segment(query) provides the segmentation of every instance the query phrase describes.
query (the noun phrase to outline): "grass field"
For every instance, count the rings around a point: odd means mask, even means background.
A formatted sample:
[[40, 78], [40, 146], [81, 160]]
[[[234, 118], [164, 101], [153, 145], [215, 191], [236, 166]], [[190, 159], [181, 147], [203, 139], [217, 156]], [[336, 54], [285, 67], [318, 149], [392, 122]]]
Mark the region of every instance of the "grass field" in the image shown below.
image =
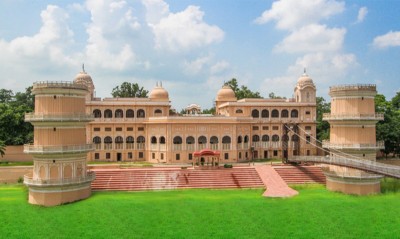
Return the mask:
[[274, 199], [261, 197], [263, 190], [192, 190], [148, 192], [96, 192], [88, 199], [76, 203], [49, 208], [27, 204], [27, 191], [23, 186], [13, 185], [2, 185], [0, 189], [0, 238], [7, 238], [278, 238], [398, 238], [400, 234], [400, 193], [388, 193], [376, 196], [358, 197], [329, 192], [321, 186], [298, 187], [300, 195], [289, 199]]

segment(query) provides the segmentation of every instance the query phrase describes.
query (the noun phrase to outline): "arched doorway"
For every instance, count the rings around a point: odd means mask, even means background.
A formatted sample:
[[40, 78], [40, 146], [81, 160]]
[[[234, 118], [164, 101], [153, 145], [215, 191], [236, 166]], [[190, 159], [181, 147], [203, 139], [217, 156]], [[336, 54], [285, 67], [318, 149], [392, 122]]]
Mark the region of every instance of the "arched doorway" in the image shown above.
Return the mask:
[[193, 152], [195, 153], [193, 154], [196, 159], [196, 165], [199, 166], [212, 166], [210, 167], [218, 166], [219, 164], [220, 157], [220, 153], [219, 151], [215, 151], [208, 149], [204, 149], [202, 150]]

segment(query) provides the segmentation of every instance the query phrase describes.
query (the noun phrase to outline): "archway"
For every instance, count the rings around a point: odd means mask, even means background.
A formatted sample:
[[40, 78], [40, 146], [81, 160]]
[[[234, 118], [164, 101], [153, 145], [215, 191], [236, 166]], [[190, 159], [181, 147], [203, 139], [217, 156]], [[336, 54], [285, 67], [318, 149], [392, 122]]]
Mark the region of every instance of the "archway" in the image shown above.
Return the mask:
[[202, 149], [204, 150], [196, 151], [193, 154], [196, 159], [196, 165], [201, 166], [218, 166], [219, 164], [220, 157], [220, 153], [219, 151], [215, 151], [208, 149]]

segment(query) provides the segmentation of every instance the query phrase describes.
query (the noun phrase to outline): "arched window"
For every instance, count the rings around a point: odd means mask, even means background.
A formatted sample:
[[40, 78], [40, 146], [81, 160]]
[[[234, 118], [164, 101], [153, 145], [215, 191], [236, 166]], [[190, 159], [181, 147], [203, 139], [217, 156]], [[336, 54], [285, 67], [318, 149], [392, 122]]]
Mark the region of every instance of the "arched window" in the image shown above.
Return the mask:
[[104, 149], [112, 149], [112, 138], [109, 136], [108, 136], [104, 138]]
[[117, 136], [115, 139], [115, 143], [119, 143], [117, 144], [122, 143], [123, 143], [123, 138], [121, 136]]
[[118, 149], [122, 149], [123, 147], [123, 138], [121, 136], [117, 136], [115, 139], [115, 148]]
[[101, 138], [97, 136], [93, 138], [93, 143], [96, 144], [101, 144]]
[[145, 137], [143, 136], [138, 136], [137, 139], [137, 143], [145, 143]]
[[259, 111], [255, 109], [253, 110], [252, 111], [252, 117], [255, 118], [259, 118]]
[[145, 111], [143, 109], [139, 109], [137, 112], [137, 118], [145, 118]]
[[115, 112], [115, 118], [123, 118], [123, 110], [119, 109], [118, 108]]
[[190, 136], [189, 135], [186, 139], [186, 144], [195, 144], [195, 140], [194, 137]]
[[106, 109], [104, 112], [104, 118], [112, 118], [112, 111], [110, 109]]
[[214, 136], [213, 135], [210, 139], [210, 144], [218, 144], [218, 137]]
[[230, 144], [231, 142], [231, 137], [227, 136], [224, 136], [222, 139], [222, 143], [225, 144]]
[[291, 118], [298, 118], [298, 110], [295, 109], [291, 111]]
[[238, 136], [237, 141], [237, 143], [242, 143], [242, 136]]
[[182, 144], [182, 138], [179, 136], [175, 136], [173, 139], [173, 144]]
[[107, 144], [111, 144], [112, 142], [112, 138], [109, 136], [108, 136], [104, 138], [104, 143]]
[[281, 118], [288, 118], [289, 117], [289, 113], [288, 110], [285, 109], [281, 111]]
[[299, 140], [299, 136], [297, 135], [293, 135], [291, 140], [294, 142], [298, 142]]
[[274, 142], [278, 142], [279, 140], [279, 136], [277, 135], [273, 135], [272, 138], [273, 143]]
[[132, 136], [128, 136], [126, 139], [126, 149], [133, 149], [134, 147], [133, 148], [134, 142], [134, 138]]
[[93, 142], [95, 145], [95, 149], [101, 149], [101, 138], [97, 136], [93, 138]]
[[279, 118], [279, 111], [275, 109], [273, 111], [272, 109], [271, 116], [273, 118]]
[[261, 117], [264, 118], [269, 118], [269, 111], [265, 109], [263, 111], [262, 109]]
[[134, 118], [134, 111], [132, 109], [128, 109], [126, 112], [126, 118]]
[[245, 137], [244, 135], [244, 143], [248, 143], [249, 139], [250, 138], [246, 135]]
[[95, 109], [93, 112], [94, 118], [101, 118], [101, 114], [102, 115], [100, 110], [99, 109]]
[[207, 138], [204, 136], [200, 136], [198, 139], [198, 144], [206, 144], [207, 142]]
[[260, 140], [260, 139], [259, 135], [253, 135], [252, 137], [252, 141], [255, 142], [259, 142]]
[[154, 136], [152, 136], [151, 139], [151, 144], [156, 144], [157, 142], [157, 138]]
[[126, 139], [126, 143], [134, 143], [134, 138], [132, 136], [128, 136]]
[[159, 140], [160, 144], [165, 144], [165, 137], [163, 136], [161, 136]]
[[157, 109], [153, 112], [156, 114], [161, 114], [162, 112], [162, 110], [161, 109]]
[[267, 135], [263, 135], [262, 138], [263, 143], [264, 142], [268, 142], [269, 140], [269, 136]]
[[242, 114], [243, 112], [243, 110], [241, 109], [237, 109], [236, 112], [238, 114]]
[[284, 142], [288, 142], [289, 140], [289, 139], [288, 135], [283, 135], [282, 138], [283, 143]]

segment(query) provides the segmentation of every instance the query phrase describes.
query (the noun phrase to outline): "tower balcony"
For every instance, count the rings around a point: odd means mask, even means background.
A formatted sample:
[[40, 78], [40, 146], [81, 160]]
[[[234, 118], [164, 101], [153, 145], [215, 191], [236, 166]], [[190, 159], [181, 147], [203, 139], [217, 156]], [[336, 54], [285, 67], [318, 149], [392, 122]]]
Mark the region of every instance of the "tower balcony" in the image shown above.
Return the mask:
[[64, 146], [60, 145], [37, 145], [27, 144], [25, 145], [24, 146], [24, 153], [31, 154], [58, 154], [79, 153], [86, 153], [95, 149], [93, 144], [67, 145]]
[[378, 120], [376, 121], [384, 120], [384, 114], [379, 113], [371, 114], [338, 114], [324, 113], [323, 116], [323, 120], [326, 121], [331, 121], [335, 120], [339, 121], [343, 120]]
[[92, 182], [95, 178], [95, 173], [93, 172], [87, 172], [85, 176], [83, 177], [64, 178], [58, 179], [33, 179], [32, 174], [30, 174], [24, 175], [24, 184], [30, 186], [64, 186], [78, 184], [82, 184]]
[[25, 121], [28, 122], [67, 122], [71, 121], [78, 122], [87, 122], [95, 120], [92, 114], [80, 113], [76, 113], [68, 114], [70, 113], [62, 114], [64, 113], [58, 114], [44, 114], [30, 113], [26, 113], [25, 116]]
[[363, 150], [367, 149], [372, 150], [376, 150], [383, 149], [385, 148], [384, 141], [379, 141], [375, 143], [377, 144], [333, 144], [329, 142], [331, 141], [324, 140], [322, 144], [323, 149], [324, 148], [340, 150], [344, 149]]

